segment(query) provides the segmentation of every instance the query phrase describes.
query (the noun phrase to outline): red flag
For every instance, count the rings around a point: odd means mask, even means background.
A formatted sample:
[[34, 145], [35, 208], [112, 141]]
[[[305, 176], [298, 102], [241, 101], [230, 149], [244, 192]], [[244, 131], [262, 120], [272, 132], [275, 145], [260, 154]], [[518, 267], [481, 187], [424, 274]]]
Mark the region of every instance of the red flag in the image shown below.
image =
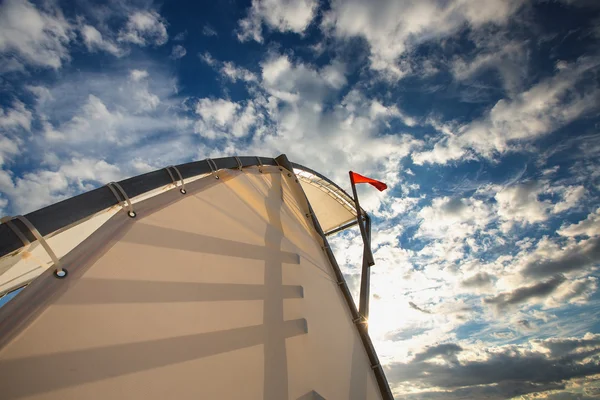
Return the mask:
[[354, 172], [350, 171], [350, 173], [351, 179], [353, 184], [360, 183], [368, 183], [375, 187], [380, 191], [387, 189], [387, 185], [385, 183], [366, 177]]

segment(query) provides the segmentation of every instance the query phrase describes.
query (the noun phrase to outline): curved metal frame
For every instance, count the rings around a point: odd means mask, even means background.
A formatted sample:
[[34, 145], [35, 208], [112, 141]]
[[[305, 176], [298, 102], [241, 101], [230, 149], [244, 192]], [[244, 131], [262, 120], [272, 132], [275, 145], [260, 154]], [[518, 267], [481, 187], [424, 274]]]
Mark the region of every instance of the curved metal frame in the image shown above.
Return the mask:
[[[115, 204], [114, 195], [103, 186], [93, 190], [45, 207], [24, 215], [39, 231], [42, 236], [48, 235], [80, 221]], [[215, 169], [238, 169], [245, 167], [258, 166], [260, 170], [263, 165], [278, 166], [276, 158], [251, 156], [233, 156], [192, 162], [175, 166], [181, 174], [182, 179], [188, 179], [199, 175], [213, 173]], [[135, 197], [155, 189], [172, 183], [170, 177], [164, 173], [164, 168], [145, 174], [133, 177], [117, 182], [131, 198]], [[8, 225], [0, 223], [0, 258], [23, 247], [23, 241], [15, 235]], [[303, 170], [324, 180], [341, 193], [345, 195], [350, 204], [354, 202], [353, 197], [335, 183], [323, 175], [298, 163], [291, 163], [293, 168]], [[35, 242], [36, 238], [23, 226], [19, 226], [20, 230], [26, 232], [26, 238], [31, 242]], [[20, 221], [12, 221], [16, 225], [21, 225]], [[354, 223], [345, 226], [350, 228]], [[342, 229], [333, 230], [337, 232]], [[210, 161], [213, 165], [211, 169]]]

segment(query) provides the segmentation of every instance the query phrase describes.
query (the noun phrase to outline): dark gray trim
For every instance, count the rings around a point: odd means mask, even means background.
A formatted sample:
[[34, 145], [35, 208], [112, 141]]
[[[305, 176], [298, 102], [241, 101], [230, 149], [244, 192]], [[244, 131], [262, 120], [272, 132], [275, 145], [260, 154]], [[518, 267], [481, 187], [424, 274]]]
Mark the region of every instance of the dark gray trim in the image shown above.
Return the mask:
[[[313, 210], [307, 197], [306, 199], [309, 209], [309, 214], [315, 229], [322, 239], [324, 244], [324, 249], [336, 276], [336, 279], [348, 306], [353, 321], [354, 321], [366, 351], [372, 368], [374, 372], [381, 395], [384, 400], [394, 400], [393, 396], [386, 377], [368, 333], [367, 328], [355, 305], [354, 301], [337, 262], [329, 245], [327, 239]], [[293, 173], [293, 168], [303, 169], [313, 173], [315, 172], [296, 164], [290, 163], [284, 153], [276, 158], [278, 164]], [[316, 173], [314, 174], [333, 183], [321, 175]]]

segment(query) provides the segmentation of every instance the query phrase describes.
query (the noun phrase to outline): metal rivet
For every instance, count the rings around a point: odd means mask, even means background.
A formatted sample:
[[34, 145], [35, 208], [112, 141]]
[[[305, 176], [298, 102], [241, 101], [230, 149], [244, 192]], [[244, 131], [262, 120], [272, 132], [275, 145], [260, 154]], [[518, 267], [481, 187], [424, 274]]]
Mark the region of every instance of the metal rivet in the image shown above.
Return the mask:
[[54, 271], [54, 276], [59, 279], [63, 279], [64, 278], [68, 275], [68, 271], [67, 270], [63, 268], [64, 269], [58, 270], [58, 269]]

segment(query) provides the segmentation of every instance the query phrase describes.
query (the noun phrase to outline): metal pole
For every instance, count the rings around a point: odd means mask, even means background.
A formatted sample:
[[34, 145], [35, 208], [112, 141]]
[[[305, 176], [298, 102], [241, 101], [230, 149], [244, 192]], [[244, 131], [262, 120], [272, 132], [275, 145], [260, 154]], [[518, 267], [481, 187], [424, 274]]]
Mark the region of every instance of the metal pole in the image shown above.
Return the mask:
[[352, 175], [352, 171], [349, 171], [349, 173], [355, 204], [357, 216], [357, 220], [359, 225], [363, 242], [367, 248], [367, 250], [365, 253], [368, 257], [368, 265], [370, 266], [374, 265], [374, 261], [370, 246], [366, 246], [370, 242], [367, 237], [365, 227], [362, 220], [361, 216], [363, 215], [360, 206], [357, 193], [355, 184]]
[[367, 239], [367, 243], [364, 243], [361, 282], [360, 290], [359, 313], [363, 316], [366, 321], [369, 317], [370, 291], [370, 266], [368, 262], [367, 254], [371, 247], [371, 225], [370, 218], [365, 214], [365, 231]]
[[356, 208], [358, 225], [359, 225], [363, 242], [363, 257], [360, 288], [359, 301], [359, 314], [366, 320], [368, 320], [369, 312], [370, 288], [370, 267], [375, 264], [373, 257], [370, 244], [370, 219], [367, 215], [362, 213], [359, 202], [356, 188], [351, 171], [349, 173]]

